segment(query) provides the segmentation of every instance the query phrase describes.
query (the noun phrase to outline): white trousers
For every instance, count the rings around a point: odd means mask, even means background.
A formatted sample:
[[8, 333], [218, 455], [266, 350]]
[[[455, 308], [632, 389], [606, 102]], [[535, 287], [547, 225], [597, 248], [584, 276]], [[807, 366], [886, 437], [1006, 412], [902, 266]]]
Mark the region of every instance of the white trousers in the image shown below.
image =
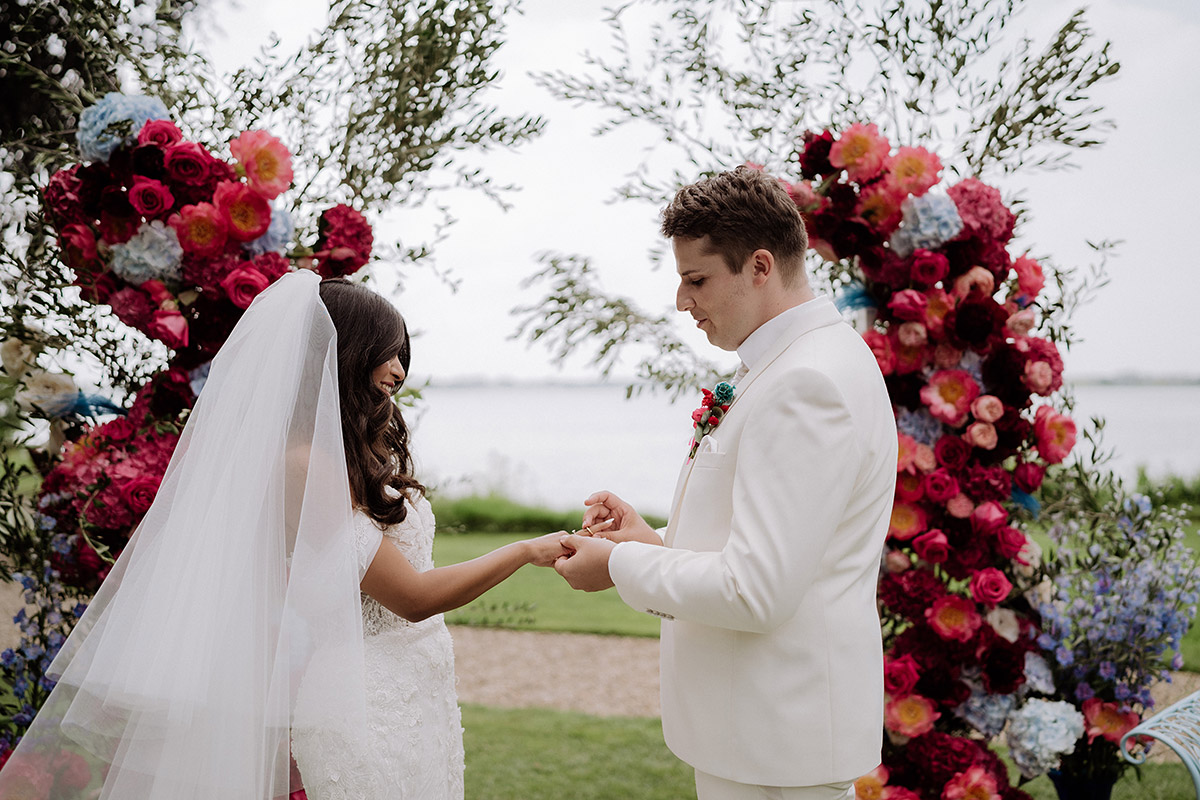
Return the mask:
[[695, 774], [698, 800], [855, 800], [856, 794], [852, 782], [812, 786], [790, 787], [778, 787], [743, 784], [727, 780], [696, 770]]

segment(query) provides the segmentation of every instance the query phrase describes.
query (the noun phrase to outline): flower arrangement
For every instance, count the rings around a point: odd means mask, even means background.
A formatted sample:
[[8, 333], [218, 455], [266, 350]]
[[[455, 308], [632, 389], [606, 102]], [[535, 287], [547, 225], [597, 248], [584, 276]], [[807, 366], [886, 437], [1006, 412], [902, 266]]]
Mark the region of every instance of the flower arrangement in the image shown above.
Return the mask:
[[18, 384], [22, 408], [53, 421], [63, 414], [92, 417], [92, 423], [71, 426], [68, 439], [38, 466], [43, 481], [37, 498], [36, 531], [45, 552], [41, 572], [21, 577], [36, 615], [18, 614], [22, 645], [0, 655], [0, 672], [13, 688], [19, 710], [0, 731], [0, 767], [50, 689], [40, 677], [85, 606], [81, 603], [95, 591], [153, 501], [188, 412], [202, 388], [211, 360], [253, 298], [280, 277], [295, 268], [312, 268], [324, 276], [351, 275], [369, 261], [374, 241], [369, 223], [353, 208], [340, 204], [321, 214], [314, 248], [295, 245], [295, 224], [280, 199], [294, 180], [290, 153], [280, 141], [265, 131], [244, 131], [229, 143], [230, 160], [183, 135], [158, 99], [111, 93], [81, 113], [77, 141], [84, 162], [52, 174], [42, 195], [46, 218], [57, 234], [60, 251], [85, 301], [109, 306], [118, 319], [172, 350], [167, 366], [134, 392], [132, 405], [119, 416], [96, 425], [96, 404], [80, 393], [69, 377], [39, 369], [35, 350], [17, 338], [3, 344], [5, 374]]
[[[885, 633], [886, 734], [883, 766], [859, 786], [862, 797], [944, 799], [962, 797], [1014, 800], [1028, 796], [1014, 785], [986, 743], [1005, 729], [1024, 777], [1072, 767], [1071, 754], [1089, 750], [1089, 731], [1132, 709], [1109, 691], [1105, 700], [1125, 705], [1082, 708], [1088, 697], [1063, 697], [1063, 666], [1047, 643], [1057, 623], [1030, 591], [1044, 574], [1064, 574], [1078, 567], [1055, 560], [1043, 566], [1040, 548], [1022, 529], [1021, 519], [1040, 508], [1036, 498], [1047, 471], [1068, 458], [1077, 438], [1076, 424], [1052, 399], [1062, 385], [1063, 361], [1053, 341], [1036, 333], [1045, 274], [1034, 257], [1009, 253], [1016, 220], [996, 189], [972, 177], [943, 186], [939, 157], [921, 147], [894, 148], [873, 124], [853, 124], [839, 134], [806, 132], [796, 155], [801, 179], [786, 186], [808, 226], [812, 248], [855, 279], [875, 318], [863, 335], [876, 357], [892, 399], [899, 436], [896, 495], [878, 592]], [[1163, 643], [1176, 642], [1185, 604]], [[1063, 610], [1062, 618], [1077, 626], [1078, 614]], [[1149, 603], [1158, 609], [1166, 596], [1160, 593]], [[1142, 632], [1124, 642], [1143, 645]], [[1062, 634], [1078, 641], [1076, 626]]]
[[702, 401], [701, 406], [694, 410], [692, 414], [694, 433], [688, 456], [689, 460], [695, 457], [702, 439], [718, 427], [733, 400], [735, 390], [732, 384], [722, 381], [716, 385], [712, 391], [702, 388]]

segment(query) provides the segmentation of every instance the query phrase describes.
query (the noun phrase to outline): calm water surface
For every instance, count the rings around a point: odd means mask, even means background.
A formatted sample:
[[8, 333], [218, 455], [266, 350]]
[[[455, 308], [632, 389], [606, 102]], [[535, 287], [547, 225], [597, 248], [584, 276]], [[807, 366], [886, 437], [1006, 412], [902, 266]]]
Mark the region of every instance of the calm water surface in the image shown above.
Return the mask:
[[[696, 402], [690, 395], [673, 405], [664, 394], [645, 392], [627, 401], [623, 385], [591, 386], [547, 385], [434, 386], [424, 391], [425, 399], [414, 419], [414, 447], [421, 479], [451, 494], [495, 490], [525, 501], [563, 509], [581, 505], [583, 498], [596, 489], [612, 490], [647, 512], [665, 514], [691, 435], [690, 413]], [[1105, 416], [1104, 444], [1117, 452], [1111, 466], [1122, 476], [1135, 477], [1138, 465], [1145, 465], [1154, 476], [1175, 473], [1190, 477], [1200, 474], [1200, 386], [1127, 386], [1087, 385], [1076, 388], [1076, 419], [1081, 422], [1092, 416]]]

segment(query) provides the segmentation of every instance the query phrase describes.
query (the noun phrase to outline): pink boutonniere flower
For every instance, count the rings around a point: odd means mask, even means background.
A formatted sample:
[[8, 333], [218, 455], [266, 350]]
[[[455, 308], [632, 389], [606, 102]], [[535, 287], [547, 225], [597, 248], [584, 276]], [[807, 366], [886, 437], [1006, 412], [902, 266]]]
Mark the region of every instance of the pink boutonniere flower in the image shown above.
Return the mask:
[[702, 388], [703, 398], [701, 406], [692, 413], [694, 432], [688, 458], [692, 459], [697, 453], [701, 440], [719, 425], [734, 398], [734, 388], [730, 383], [722, 381], [711, 391]]

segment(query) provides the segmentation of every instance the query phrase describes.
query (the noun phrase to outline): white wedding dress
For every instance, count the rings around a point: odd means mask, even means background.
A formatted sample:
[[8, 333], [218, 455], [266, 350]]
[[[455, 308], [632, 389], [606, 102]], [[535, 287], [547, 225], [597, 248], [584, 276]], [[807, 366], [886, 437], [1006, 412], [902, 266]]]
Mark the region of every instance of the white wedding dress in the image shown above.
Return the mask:
[[[362, 600], [368, 733], [359, 745], [299, 731], [293, 733], [292, 751], [309, 800], [461, 800], [464, 795], [464, 757], [460, 711], [457, 703], [452, 640], [441, 614], [417, 623], [409, 623], [364, 594]], [[433, 569], [434, 516], [428, 500], [419, 496], [403, 522], [382, 530], [362, 510], [356, 510], [354, 523], [361, 578], [380, 546], [396, 546], [418, 572]]]

